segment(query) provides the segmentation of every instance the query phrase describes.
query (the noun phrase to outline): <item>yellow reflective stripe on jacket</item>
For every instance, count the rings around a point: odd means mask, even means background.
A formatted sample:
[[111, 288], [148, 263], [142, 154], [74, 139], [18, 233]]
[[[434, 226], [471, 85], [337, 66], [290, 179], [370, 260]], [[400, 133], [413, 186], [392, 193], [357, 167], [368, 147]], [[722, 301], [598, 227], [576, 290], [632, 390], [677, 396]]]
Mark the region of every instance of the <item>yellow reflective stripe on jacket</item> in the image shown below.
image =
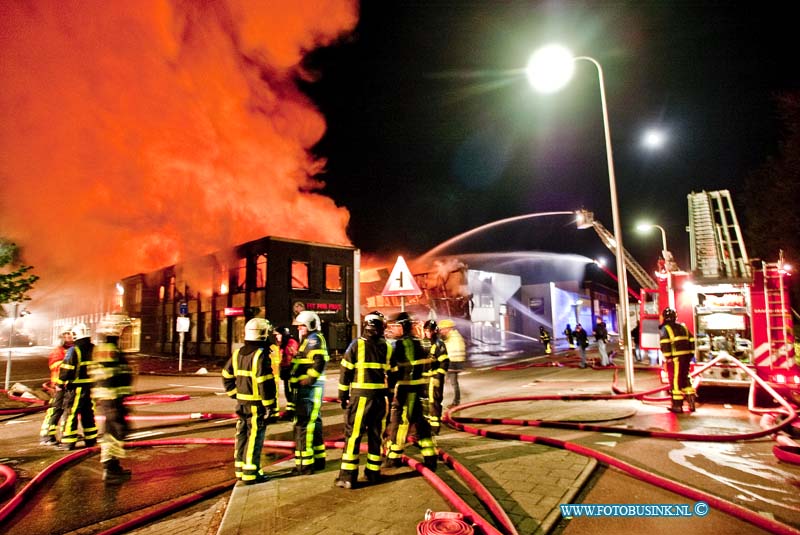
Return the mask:
[[[235, 376], [249, 378], [251, 382], [251, 393], [240, 392], [237, 387], [235, 390], [235, 396], [237, 400], [248, 401], [268, 401], [272, 402], [275, 400], [263, 400], [259, 392], [258, 385], [269, 380], [274, 380], [274, 376], [271, 372], [264, 375], [258, 375], [259, 361], [262, 357], [264, 349], [260, 348], [255, 351], [252, 361], [250, 369], [243, 369], [239, 368], [239, 358], [240, 348], [236, 348], [232, 361], [234, 373], [228, 377]], [[230, 392], [227, 394], [231, 395], [234, 393]]]
[[664, 328], [668, 335], [668, 337], [660, 339], [661, 344], [669, 344], [670, 351], [664, 351], [662, 346], [662, 352], [665, 357], [677, 357], [677, 356], [693, 354], [694, 352], [691, 348], [683, 349], [679, 349], [675, 346], [681, 342], [686, 342], [687, 344], [691, 344], [695, 341], [688, 331], [686, 336], [676, 336], [673, 329], [670, 325], [664, 325]]

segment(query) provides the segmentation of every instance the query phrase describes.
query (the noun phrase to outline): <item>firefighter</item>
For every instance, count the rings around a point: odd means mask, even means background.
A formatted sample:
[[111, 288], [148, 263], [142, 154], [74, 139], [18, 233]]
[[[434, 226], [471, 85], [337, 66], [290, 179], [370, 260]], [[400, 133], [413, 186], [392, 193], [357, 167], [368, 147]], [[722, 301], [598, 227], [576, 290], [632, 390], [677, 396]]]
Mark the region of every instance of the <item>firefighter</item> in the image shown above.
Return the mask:
[[388, 448], [385, 466], [401, 466], [404, 447], [411, 426], [415, 427], [419, 446], [422, 453], [425, 466], [432, 470], [437, 468], [437, 455], [431, 433], [430, 425], [424, 417], [421, 400], [426, 391], [429, 380], [426, 374], [431, 368], [432, 359], [424, 350], [420, 340], [411, 336], [412, 320], [408, 313], [402, 311], [395, 321], [401, 325], [403, 335], [396, 341], [392, 355], [392, 366], [389, 376], [389, 387], [395, 391], [390, 410], [390, 422], [388, 430]]
[[545, 328], [545, 327], [540, 325], [539, 329], [540, 339], [541, 343], [544, 345], [546, 354], [550, 354], [552, 352], [551, 347], [551, 338], [549, 332]]
[[568, 341], [569, 346], [570, 350], [575, 348], [574, 332], [572, 329], [570, 324], [568, 323], [565, 328], [563, 332], [563, 333], [566, 337]]
[[340, 374], [338, 396], [341, 406], [345, 411], [344, 446], [340, 471], [335, 484], [341, 488], [350, 489], [355, 486], [358, 476], [359, 450], [362, 434], [367, 432], [368, 450], [364, 475], [369, 483], [377, 483], [380, 479], [381, 447], [383, 424], [386, 412], [387, 388], [387, 375], [389, 371], [392, 348], [384, 339], [385, 317], [379, 313], [371, 313], [365, 317], [362, 336], [352, 342], [344, 354], [340, 364]]
[[72, 329], [75, 342], [73, 346], [69, 348], [60, 367], [59, 378], [64, 388], [64, 411], [66, 415], [61, 441], [61, 449], [74, 450], [78, 439], [78, 418], [83, 429], [83, 439], [86, 447], [94, 447], [97, 442], [97, 429], [95, 421], [94, 403], [91, 397], [91, 379], [88, 373], [88, 368], [92, 361], [94, 345], [91, 341], [89, 327], [84, 323], [78, 323]]
[[73, 334], [71, 328], [63, 331], [60, 336], [62, 343], [53, 349], [50, 354], [48, 360], [50, 375], [50, 385], [53, 390], [53, 396], [50, 401], [49, 406], [42, 424], [40, 432], [41, 442], [42, 445], [58, 445], [57, 433], [63, 412], [64, 387], [59, 378], [60, 368], [67, 351], [73, 344]]
[[238, 417], [235, 440], [235, 476], [246, 485], [256, 484], [268, 479], [261, 469], [261, 452], [269, 414], [275, 403], [275, 383], [267, 346], [267, 342], [272, 326], [265, 318], [252, 318], [245, 325], [244, 345], [234, 351], [222, 370], [223, 385], [228, 396], [237, 401], [236, 413]]
[[660, 332], [660, 345], [667, 367], [669, 378], [672, 404], [669, 410], [674, 413], [683, 413], [683, 400], [687, 401], [690, 412], [695, 412], [696, 394], [689, 376], [690, 363], [694, 355], [694, 338], [692, 334], [684, 324], [677, 321], [677, 315], [675, 310], [668, 307], [663, 310], [662, 315], [663, 322]]
[[123, 329], [130, 324], [130, 318], [122, 315], [110, 315], [99, 324], [97, 331], [100, 341], [94, 349], [92, 363], [89, 368], [89, 374], [92, 379], [91, 393], [105, 417], [105, 426], [101, 444], [100, 460], [103, 467], [103, 480], [110, 483], [123, 481], [131, 476], [131, 470], [122, 467], [119, 458], [125, 458], [124, 441], [128, 433], [126, 418], [127, 411], [124, 403], [125, 397], [132, 395], [132, 371], [123, 353], [119, 350], [118, 341]]
[[450, 380], [453, 387], [454, 397], [450, 406], [456, 406], [460, 404], [461, 393], [459, 384], [458, 375], [464, 368], [466, 357], [466, 345], [464, 339], [455, 327], [455, 322], [450, 319], [443, 319], [438, 325], [441, 337], [446, 346], [450, 365], [446, 375]]
[[443, 388], [450, 362], [446, 347], [439, 335], [439, 329], [436, 320], [427, 320], [423, 326], [424, 340], [428, 341], [428, 352], [432, 360], [431, 367], [428, 373], [429, 380], [427, 398], [428, 396], [428, 408], [426, 416], [430, 424], [432, 435], [438, 435], [440, 431], [443, 397]]
[[[281, 418], [289, 420], [293, 419], [294, 404], [290, 386], [291, 366], [291, 362], [298, 349], [299, 345], [297, 341], [291, 335], [289, 327], [283, 326], [279, 326], [273, 332], [280, 355], [279, 376], [283, 385], [286, 410], [281, 414]], [[291, 401], [291, 413], [289, 410], [289, 405]]]
[[321, 331], [321, 321], [317, 314], [304, 310], [297, 315], [295, 322], [302, 340], [297, 353], [292, 360], [290, 384], [295, 396], [294, 408], [295, 465], [294, 474], [299, 475], [311, 474], [325, 468], [326, 460], [325, 446], [323, 440], [321, 409], [325, 380], [325, 368], [329, 358], [326, 341]]

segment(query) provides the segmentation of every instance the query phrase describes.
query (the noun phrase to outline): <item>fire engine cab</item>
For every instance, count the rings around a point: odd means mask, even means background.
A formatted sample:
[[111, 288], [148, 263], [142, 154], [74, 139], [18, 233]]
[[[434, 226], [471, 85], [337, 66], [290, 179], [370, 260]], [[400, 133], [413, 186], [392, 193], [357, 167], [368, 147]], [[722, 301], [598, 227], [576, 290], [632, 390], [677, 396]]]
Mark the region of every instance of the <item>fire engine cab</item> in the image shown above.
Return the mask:
[[[777, 390], [797, 398], [800, 391], [800, 368], [795, 360], [793, 328], [788, 286], [789, 268], [783, 262], [782, 254], [775, 263], [748, 258], [729, 192], [723, 190], [688, 194], [691, 272], [681, 271], [668, 257], [656, 274], [656, 288], [644, 288], [642, 292], [640, 315], [643, 347], [652, 347], [660, 311], [669, 306], [677, 311], [678, 320], [686, 324], [696, 336], [694, 369], [725, 352], [746, 365]], [[750, 386], [752, 378], [736, 365], [719, 363], [701, 372], [700, 385]]]

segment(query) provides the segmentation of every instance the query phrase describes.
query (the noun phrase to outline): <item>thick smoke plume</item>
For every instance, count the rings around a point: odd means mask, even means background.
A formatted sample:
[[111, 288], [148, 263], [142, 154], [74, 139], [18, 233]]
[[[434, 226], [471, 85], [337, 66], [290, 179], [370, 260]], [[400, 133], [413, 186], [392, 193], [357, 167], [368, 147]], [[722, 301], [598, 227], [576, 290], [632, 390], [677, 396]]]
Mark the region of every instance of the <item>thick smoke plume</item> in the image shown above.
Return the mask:
[[305, 52], [343, 37], [357, 24], [357, 1], [279, 0], [139, 0], [132, 2], [97, 0], [11, 0], [0, 3], [0, 235], [22, 245], [25, 261], [42, 277], [33, 298], [84, 291], [94, 283], [112, 284], [116, 278], [147, 271], [266, 235], [347, 244], [348, 211], [316, 192], [322, 184], [315, 177], [325, 165], [307, 151], [324, 133], [324, 117], [297, 88], [296, 78], [311, 76], [300, 67]]

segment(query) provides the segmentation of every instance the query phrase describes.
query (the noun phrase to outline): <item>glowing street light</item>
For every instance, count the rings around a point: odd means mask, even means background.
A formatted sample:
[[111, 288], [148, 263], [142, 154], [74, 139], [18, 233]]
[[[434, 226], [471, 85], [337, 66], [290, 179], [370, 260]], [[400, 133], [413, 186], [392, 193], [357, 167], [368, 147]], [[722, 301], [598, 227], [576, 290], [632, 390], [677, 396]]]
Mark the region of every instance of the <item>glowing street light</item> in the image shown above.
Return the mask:
[[656, 228], [660, 230], [662, 237], [662, 253], [668, 251], [667, 245], [666, 234], [664, 229], [662, 226], [646, 222], [642, 222], [636, 225], [636, 229], [637, 231], [646, 233], [650, 231], [654, 228]]
[[531, 56], [526, 70], [528, 79], [535, 90], [545, 93], [554, 93], [568, 83], [574, 71], [575, 61], [582, 60], [592, 63], [597, 68], [602, 110], [611, 201], [614, 237], [616, 241], [616, 264], [618, 276], [618, 291], [620, 306], [620, 316], [619, 320], [620, 336], [623, 341], [623, 348], [627, 393], [633, 393], [633, 374], [634, 366], [630, 332], [628, 328], [628, 290], [615, 175], [609, 122], [602, 67], [597, 60], [588, 56], [575, 56], [567, 49], [559, 45], [551, 44], [539, 49]]
[[667, 141], [667, 137], [663, 130], [653, 129], [649, 129], [644, 134], [642, 140], [642, 145], [646, 148], [652, 150], [657, 150], [663, 148]]
[[642, 222], [636, 225], [636, 230], [640, 232], [648, 232], [655, 228], [660, 230], [662, 238], [662, 256], [665, 262], [665, 269], [668, 271], [678, 271], [679, 269], [672, 254], [668, 249], [666, 235], [664, 228], [659, 225], [646, 222]]

